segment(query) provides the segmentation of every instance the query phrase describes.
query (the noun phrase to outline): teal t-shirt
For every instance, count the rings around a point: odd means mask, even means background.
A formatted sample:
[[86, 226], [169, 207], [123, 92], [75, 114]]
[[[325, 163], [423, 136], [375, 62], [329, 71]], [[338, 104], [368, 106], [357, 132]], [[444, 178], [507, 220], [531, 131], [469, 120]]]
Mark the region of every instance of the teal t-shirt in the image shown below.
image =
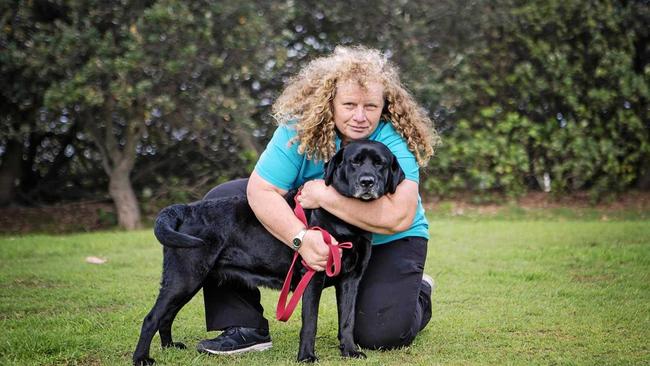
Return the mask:
[[[324, 178], [324, 162], [307, 159], [306, 155], [298, 153], [298, 142], [289, 145], [289, 141], [298, 134], [292, 124], [279, 126], [256, 164], [255, 170], [264, 180], [281, 189], [289, 190], [301, 187], [306, 181]], [[404, 140], [389, 122], [382, 120], [368, 139], [380, 142], [387, 146], [396, 157], [407, 179], [419, 183], [419, 167], [415, 158]], [[417, 236], [429, 239], [428, 226], [420, 196], [418, 196], [418, 204], [414, 221], [408, 230], [391, 235], [373, 234], [373, 244], [383, 244], [391, 241], [410, 236]], [[336, 149], [340, 148], [341, 141], [337, 136], [336, 141]]]

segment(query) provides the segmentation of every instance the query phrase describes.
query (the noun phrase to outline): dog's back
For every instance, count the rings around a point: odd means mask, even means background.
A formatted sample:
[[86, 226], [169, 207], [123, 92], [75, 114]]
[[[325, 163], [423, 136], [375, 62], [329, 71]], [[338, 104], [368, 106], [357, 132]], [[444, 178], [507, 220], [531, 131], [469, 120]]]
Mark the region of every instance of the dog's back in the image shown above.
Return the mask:
[[[201, 252], [195, 256], [202, 259], [196, 265], [212, 267], [209, 276], [218, 281], [237, 282], [252, 287], [261, 286], [277, 289], [281, 288], [284, 277], [293, 257], [293, 251], [270, 234], [255, 217], [244, 195], [225, 198], [199, 201], [189, 204], [176, 204], [161, 210], [155, 222], [154, 231], [156, 237], [162, 245], [172, 250], [171, 256], [179, 248], [182, 252], [181, 256], [188, 256], [187, 250], [197, 249]], [[364, 236], [370, 241], [368, 233], [344, 222], [322, 209], [306, 210], [311, 226], [321, 226], [340, 241], [347, 241]], [[364, 248], [353, 248], [344, 252], [343, 258], [344, 272], [354, 266], [357, 258], [356, 252]], [[292, 207], [296, 191], [291, 191], [285, 197]], [[209, 263], [212, 257], [216, 262]], [[293, 284], [300, 279], [298, 275]]]

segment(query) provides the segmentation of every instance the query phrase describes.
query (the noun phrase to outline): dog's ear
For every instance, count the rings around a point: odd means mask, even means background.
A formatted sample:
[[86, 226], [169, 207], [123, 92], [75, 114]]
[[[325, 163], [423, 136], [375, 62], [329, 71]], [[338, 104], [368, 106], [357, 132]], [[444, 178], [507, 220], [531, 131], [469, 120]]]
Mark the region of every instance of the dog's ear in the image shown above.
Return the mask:
[[325, 184], [329, 186], [332, 182], [334, 178], [334, 173], [341, 164], [343, 159], [343, 154], [344, 148], [341, 148], [329, 161], [325, 163], [325, 177], [324, 175]]
[[387, 192], [392, 194], [395, 193], [397, 186], [405, 179], [405, 175], [399, 164], [398, 160], [393, 154], [392, 156], [391, 163], [388, 175], [387, 184]]

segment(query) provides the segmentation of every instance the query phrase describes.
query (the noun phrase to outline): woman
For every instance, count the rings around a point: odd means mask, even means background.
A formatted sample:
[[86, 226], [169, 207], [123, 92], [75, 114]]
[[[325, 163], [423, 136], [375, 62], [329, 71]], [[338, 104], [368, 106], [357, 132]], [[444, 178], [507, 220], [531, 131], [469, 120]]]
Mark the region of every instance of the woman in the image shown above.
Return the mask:
[[[305, 229], [282, 196], [289, 190], [303, 185], [301, 203], [306, 208], [322, 207], [347, 222], [373, 233], [373, 247], [370, 262], [359, 288], [356, 313], [355, 340], [361, 347], [389, 349], [409, 345], [430, 319], [433, 281], [423, 273], [428, 237], [428, 227], [418, 191], [419, 169], [432, 156], [437, 137], [430, 120], [401, 84], [395, 67], [378, 51], [360, 47], [337, 47], [333, 54], [313, 60], [290, 81], [272, 108], [279, 125], [250, 178], [233, 181], [214, 188], [205, 198], [247, 194], [250, 206], [261, 223], [277, 238], [290, 247], [296, 240], [299, 244], [297, 250], [305, 262], [316, 271], [324, 271], [329, 251], [318, 231]], [[267, 349], [272, 346], [267, 321], [263, 316], [259, 290], [215, 284], [205, 284], [204, 293], [208, 330], [226, 330], [216, 338], [202, 341], [198, 346], [198, 351], [217, 354], [225, 354]], [[369, 202], [344, 197], [323, 183], [323, 162], [329, 160], [342, 145], [358, 139], [369, 139], [382, 142], [396, 155], [406, 177], [394, 194]]]

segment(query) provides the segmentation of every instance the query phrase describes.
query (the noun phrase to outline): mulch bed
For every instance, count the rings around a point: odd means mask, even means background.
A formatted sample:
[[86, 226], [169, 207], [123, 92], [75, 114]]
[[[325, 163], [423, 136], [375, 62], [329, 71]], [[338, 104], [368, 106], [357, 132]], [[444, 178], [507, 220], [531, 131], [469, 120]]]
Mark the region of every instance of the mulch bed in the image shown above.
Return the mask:
[[[540, 192], [532, 192], [513, 201], [503, 197], [496, 199], [497, 202], [481, 203], [475, 203], [475, 197], [470, 195], [461, 195], [449, 200], [442, 200], [442, 202], [451, 202], [456, 206], [474, 208], [480, 211], [500, 208], [507, 205], [515, 204], [521, 208], [530, 209], [565, 208], [591, 208], [606, 211], [635, 210], [650, 210], [650, 192], [638, 191], [631, 191], [615, 196], [607, 197], [596, 203], [594, 203], [588, 193], [584, 192], [580, 192], [570, 195], [559, 197], [555, 197], [551, 194]], [[441, 201], [435, 198], [422, 199], [429, 208], [435, 208]]]
[[116, 223], [114, 205], [109, 202], [80, 202], [38, 207], [8, 207], [0, 208], [0, 233], [8, 234], [38, 232], [57, 233], [92, 231], [96, 230], [114, 228]]

